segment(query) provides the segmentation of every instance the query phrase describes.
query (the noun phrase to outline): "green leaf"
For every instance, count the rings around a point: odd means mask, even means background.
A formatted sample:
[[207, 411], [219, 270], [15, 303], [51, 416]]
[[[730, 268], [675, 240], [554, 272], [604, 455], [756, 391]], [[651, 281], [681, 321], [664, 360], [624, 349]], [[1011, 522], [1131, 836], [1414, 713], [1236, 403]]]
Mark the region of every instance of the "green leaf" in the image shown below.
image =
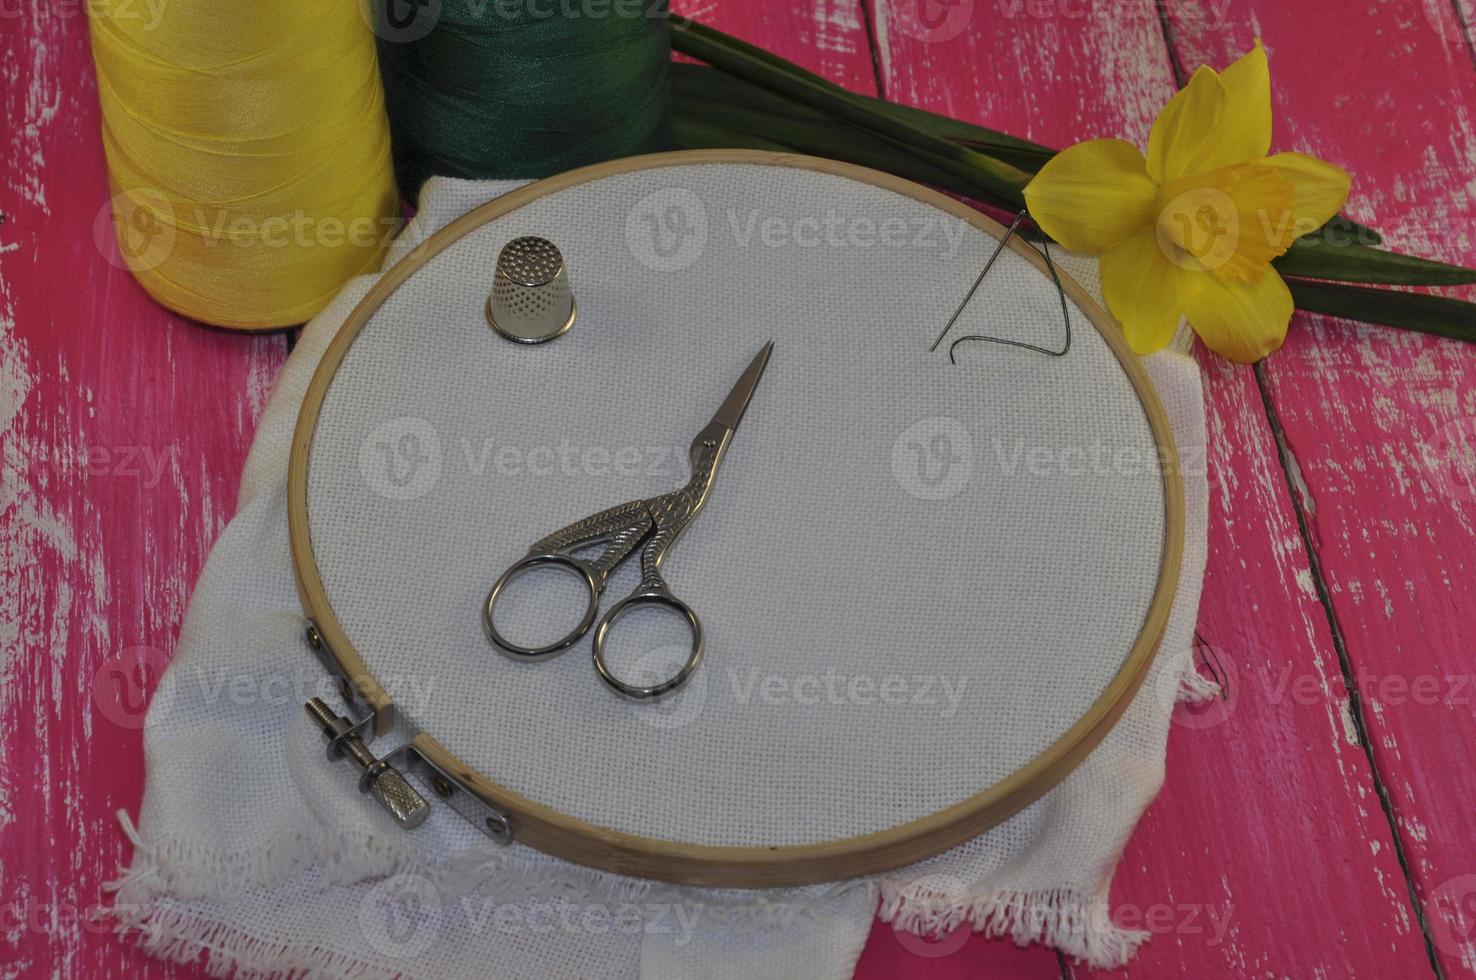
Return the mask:
[[677, 110], [672, 115], [672, 142], [675, 149], [737, 148], [767, 150], [777, 152], [794, 152], [792, 148], [765, 138], [715, 125], [712, 120]]
[[1336, 215], [1317, 230], [1304, 237], [1314, 237], [1335, 245], [1363, 245], [1370, 246], [1382, 244], [1383, 238], [1377, 231], [1341, 215]]
[[[762, 109], [678, 96], [673, 105], [674, 126], [703, 125], [709, 132], [696, 142], [678, 131], [674, 133], [674, 147], [684, 149], [722, 146], [754, 147], [753, 140], [767, 140], [780, 149], [854, 163], [972, 197], [982, 195], [975, 182], [964, 180], [942, 167], [923, 151], [899, 153], [895, 143], [832, 118], [806, 120], [777, 116]], [[989, 195], [989, 200], [1007, 207], [1015, 205]], [[710, 142], [722, 138], [721, 133], [730, 134], [726, 143]]]
[[812, 108], [822, 110], [898, 145], [928, 151], [939, 166], [976, 188], [975, 194], [985, 194], [1018, 207], [1024, 205], [1021, 192], [1030, 175], [993, 157], [970, 149], [874, 109], [862, 98], [815, 75], [781, 61], [774, 56], [690, 20], [672, 20], [672, 47], [743, 79], [772, 89]]
[[1297, 240], [1287, 252], [1272, 263], [1283, 275], [1373, 284], [1416, 285], [1459, 285], [1476, 283], [1476, 270], [1360, 245], [1331, 244], [1325, 239], [1309, 235]]
[[[688, 19], [672, 19], [673, 48], [712, 65], [715, 70], [679, 64], [674, 69], [678, 146], [748, 146], [784, 149], [845, 160], [1013, 208], [1022, 207], [1021, 188], [1054, 152], [1047, 147], [939, 115], [854, 94], [777, 56]], [[1275, 265], [1288, 279], [1299, 309], [1467, 339], [1476, 339], [1476, 304], [1425, 294], [1342, 285], [1347, 282], [1395, 285], [1452, 285], [1476, 282], [1476, 270], [1373, 248], [1382, 241], [1376, 232], [1339, 215], [1318, 230], [1297, 240]]]
[[1431, 294], [1287, 279], [1297, 309], [1348, 319], [1397, 327], [1471, 342], [1476, 340], [1476, 303]]
[[[849, 93], [875, 110], [1011, 164], [1032, 175], [1057, 152], [1050, 148], [1000, 132], [956, 120], [949, 117], [867, 96]], [[763, 109], [769, 112], [802, 119], [836, 121], [833, 115], [706, 65], [675, 63], [671, 66], [674, 100], [697, 99]]]
[[[742, 105], [793, 119], [836, 120], [886, 136], [898, 149], [872, 156], [866, 165], [905, 176], [904, 153], [926, 150], [937, 168], [958, 175], [936, 144], [922, 145], [896, 130], [884, 129], [878, 119], [974, 150], [976, 155], [1002, 161], [1027, 180], [1057, 152], [1049, 147], [935, 113], [853, 93], [771, 53], [689, 19], [673, 23], [673, 46], [679, 51], [710, 62], [714, 67], [681, 63], [673, 64], [674, 97]], [[1386, 263], [1358, 255], [1359, 261], [1342, 265], [1337, 258], [1312, 265], [1310, 257], [1299, 255], [1288, 260], [1297, 274], [1378, 283], [1437, 284], [1459, 281], [1446, 265], [1440, 273], [1431, 265]], [[1299, 240], [1299, 244], [1378, 244], [1383, 240], [1374, 230], [1337, 215], [1323, 227]], [[1020, 207], [1019, 195], [965, 175], [964, 183], [929, 181], [952, 191]], [[797, 86], [810, 86], [852, 106], [851, 114], [836, 114], [833, 104], [816, 95], [804, 100], [794, 97]], [[803, 152], [830, 155], [821, 145]], [[859, 121], [858, 113], [871, 116], [871, 126]], [[734, 66], [747, 58], [747, 70]], [[753, 135], [763, 134], [766, 128], [754, 128]], [[846, 155], [836, 158], [862, 162]]]

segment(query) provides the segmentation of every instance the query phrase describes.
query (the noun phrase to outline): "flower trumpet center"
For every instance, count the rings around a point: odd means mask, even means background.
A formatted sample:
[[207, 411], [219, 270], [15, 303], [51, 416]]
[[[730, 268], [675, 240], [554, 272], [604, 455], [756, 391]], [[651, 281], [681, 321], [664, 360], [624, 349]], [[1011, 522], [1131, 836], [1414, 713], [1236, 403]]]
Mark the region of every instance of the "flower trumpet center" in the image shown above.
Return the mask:
[[1282, 255], [1300, 233], [1293, 216], [1294, 185], [1272, 166], [1245, 162], [1177, 179], [1161, 187], [1155, 204], [1158, 242], [1172, 261], [1186, 269], [1209, 272], [1221, 278], [1257, 283], [1275, 257]]

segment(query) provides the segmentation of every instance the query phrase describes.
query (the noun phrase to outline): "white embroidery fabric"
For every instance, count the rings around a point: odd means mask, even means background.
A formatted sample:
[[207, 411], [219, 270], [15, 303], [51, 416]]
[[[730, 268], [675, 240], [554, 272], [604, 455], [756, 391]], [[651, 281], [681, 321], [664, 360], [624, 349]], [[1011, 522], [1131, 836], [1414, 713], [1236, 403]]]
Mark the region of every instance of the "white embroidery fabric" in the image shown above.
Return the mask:
[[[487, 271], [502, 240], [557, 225], [584, 319], [552, 346], [521, 351], [497, 339], [479, 320], [488, 277], [413, 277], [370, 324], [400, 337], [355, 348], [330, 396], [312, 465], [313, 536], [329, 592], [351, 636], [409, 717], [491, 776], [590, 820], [711, 843], [799, 842], [880, 828], [953, 803], [1031, 758], [1091, 703], [1135, 633], [1153, 585], [1143, 577], [1156, 473], [1006, 473], [1013, 444], [991, 445], [991, 433], [1028, 432], [1027, 447], [1142, 446], [1142, 414], [1091, 326], [1077, 318], [1073, 356], [1058, 360], [977, 343], [961, 347], [955, 372], [911, 355], [916, 328], [882, 351], [834, 324], [836, 264], [864, 261], [939, 280], [900, 308], [878, 271], [863, 300], [879, 322], [943, 324], [989, 244], [962, 239], [954, 268], [905, 267], [915, 250], [813, 249], [803, 255], [750, 240], [720, 207], [710, 215], [702, 260], [770, 271], [753, 282], [701, 297], [690, 336], [675, 330], [683, 270], [622, 282], [620, 263], [642, 259], [638, 226], [622, 249], [577, 194], [584, 223], [526, 207], [432, 261]], [[209, 955], [221, 967], [420, 976], [690, 976], [695, 961], [716, 974], [848, 976], [877, 908], [902, 928], [921, 933], [964, 921], [1024, 941], [1041, 938], [1102, 966], [1123, 961], [1143, 936], [1115, 929], [1102, 912], [1110, 872], [1133, 825], [1160, 785], [1170, 713], [1186, 670], [1204, 558], [1203, 414], [1197, 366], [1175, 351], [1145, 360], [1184, 454], [1188, 522], [1183, 574], [1161, 653], [1128, 713], [1086, 762], [1046, 797], [971, 843], [875, 881], [749, 894], [669, 887], [589, 871], [520, 847], [498, 850], [442, 807], [413, 835], [400, 831], [354, 788], [349, 766], [327, 764], [300, 702], [327, 685], [304, 647], [286, 537], [285, 481], [290, 435], [308, 380], [332, 335], [374, 280], [358, 279], [304, 331], [262, 419], [243, 478], [239, 512], [211, 554], [147, 725], [149, 776], [134, 861], [119, 895], [119, 914], [161, 956]], [[651, 724], [601, 688], [581, 651], [538, 665], [512, 664], [490, 653], [474, 613], [493, 577], [535, 538], [584, 513], [681, 483], [686, 461], [616, 479], [530, 473], [528, 449], [578, 437], [582, 448], [685, 447], [761, 341], [773, 336], [776, 356], [704, 513], [669, 560], [671, 583], [709, 625], [741, 622], [745, 643], [715, 629], [701, 702], [686, 694]], [[973, 467], [963, 489], [943, 499], [893, 456], [907, 429], [929, 419], [956, 419], [972, 385], [1003, 421], [975, 430]], [[915, 676], [967, 678], [949, 718], [937, 703], [885, 712], [796, 702], [796, 678]], [[1041, 324], [1058, 325], [1020, 264], [989, 280], [951, 336], [982, 332], [1049, 344]], [[427, 422], [442, 451], [439, 478], [413, 498], [364, 461], [409, 418]], [[433, 180], [392, 258], [512, 184]], [[290, 678], [290, 697], [224, 704], [219, 677]], [[519, 448], [524, 469], [490, 478], [470, 465], [486, 440]], [[647, 176], [612, 195], [608, 215], [633, 215], [671, 183]], [[750, 667], [786, 679], [786, 694], [737, 711]], [[965, 570], [936, 578], [909, 546], [978, 556]], [[900, 579], [912, 595], [949, 599], [911, 617], [878, 605]], [[764, 189], [778, 214], [819, 193], [817, 187], [769, 179]], [[397, 391], [397, 416], [366, 415], [376, 383]], [[892, 213], [873, 195], [836, 205], [842, 215]], [[673, 781], [672, 763], [713, 778], [717, 800], [701, 796], [702, 777]], [[680, 373], [634, 357], [658, 341]], [[1025, 664], [995, 655], [981, 669], [977, 650], [1028, 650]], [[858, 623], [867, 644], [830, 638], [840, 623]], [[1095, 263], [1062, 261], [1094, 293]], [[854, 520], [865, 532], [832, 547], [833, 535]], [[411, 651], [440, 650], [430, 675]], [[898, 381], [877, 384], [877, 363], [893, 366]], [[537, 357], [557, 368], [546, 375], [522, 371]], [[755, 585], [777, 556], [777, 584]], [[1080, 412], [1080, 386], [1092, 386], [1091, 412]], [[987, 505], [998, 521], [960, 520]], [[613, 579], [606, 601], [623, 594], [631, 579]], [[587, 721], [549, 725], [550, 711]], [[859, 416], [866, 440], [845, 442]]]
[[[1141, 402], [1100, 334], [1077, 312], [1071, 353], [1061, 359], [983, 343], [958, 348], [959, 364], [928, 348], [997, 242], [918, 200], [839, 176], [771, 165], [689, 165], [625, 173], [552, 193], [472, 231], [422, 266], [375, 311], [337, 370], [320, 411], [309, 464], [308, 525], [328, 600], [368, 668], [402, 704], [402, 716], [487, 776], [530, 798], [604, 827], [675, 841], [731, 846], [809, 844], [880, 831], [940, 811], [1017, 771], [1063, 735], [1101, 695], [1140, 631], [1158, 580], [1163, 540], [1162, 475]], [[705, 623], [704, 665], [680, 694], [637, 710], [599, 684], [591, 669], [589, 635], [561, 657], [533, 665], [498, 655], [484, 635], [480, 607], [494, 579], [536, 540], [587, 514], [678, 488], [688, 478], [687, 447], [760, 346], [772, 337], [775, 351], [705, 509], [664, 563], [665, 578]], [[513, 345], [488, 329], [483, 311], [497, 254], [508, 240], [542, 231], [559, 239], [581, 309], [574, 331], [546, 346]], [[1002, 254], [952, 336], [1015, 330], [1044, 344], [1065, 335], [1059, 297], [1047, 278], [1012, 251]], [[624, 669], [670, 674], [686, 655], [686, 633], [671, 615], [620, 623]], [[576, 593], [550, 603], [552, 574], [516, 593], [526, 601], [498, 613], [544, 643], [559, 637], [586, 603]], [[762, 230], [775, 217], [816, 212], [836, 228], [898, 228], [894, 244], [850, 245], [854, 230], [808, 247]], [[663, 269], [640, 247], [651, 214], [689, 231], [667, 247], [684, 264]], [[607, 605], [635, 586], [639, 563], [631, 560], [608, 585]]]

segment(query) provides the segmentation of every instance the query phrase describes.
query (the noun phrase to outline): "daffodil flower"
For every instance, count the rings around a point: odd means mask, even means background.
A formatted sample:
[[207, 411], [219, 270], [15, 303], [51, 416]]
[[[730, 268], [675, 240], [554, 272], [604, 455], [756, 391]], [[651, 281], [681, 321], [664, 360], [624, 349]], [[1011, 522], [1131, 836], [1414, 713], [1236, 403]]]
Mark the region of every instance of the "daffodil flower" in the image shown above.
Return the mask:
[[1344, 170], [1305, 154], [1289, 152], [1268, 156], [1272, 133], [1269, 68], [1259, 39], [1253, 49], [1221, 73], [1203, 65], [1165, 107], [1152, 126], [1146, 159], [1132, 143], [1109, 138], [1074, 145], [1051, 159], [1023, 191], [1030, 213], [1041, 229], [1068, 249], [1100, 256], [1103, 296], [1135, 352], [1148, 353], [1166, 346], [1184, 315], [1208, 347], [1236, 361], [1253, 362], [1281, 346], [1293, 311], [1292, 295], [1271, 264], [1296, 238], [1320, 227], [1345, 204], [1351, 180]]

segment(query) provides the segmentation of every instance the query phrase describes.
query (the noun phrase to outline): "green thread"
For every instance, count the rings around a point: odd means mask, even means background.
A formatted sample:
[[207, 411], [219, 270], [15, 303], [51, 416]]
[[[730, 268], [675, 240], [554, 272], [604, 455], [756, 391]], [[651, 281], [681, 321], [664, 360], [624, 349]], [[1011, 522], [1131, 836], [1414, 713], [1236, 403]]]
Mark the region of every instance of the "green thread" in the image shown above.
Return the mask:
[[[670, 147], [669, 39], [665, 0], [403, 0], [375, 0], [380, 59], [400, 190], [412, 197], [429, 175], [471, 178], [535, 178], [603, 160]], [[400, 20], [384, 19], [399, 12]]]

